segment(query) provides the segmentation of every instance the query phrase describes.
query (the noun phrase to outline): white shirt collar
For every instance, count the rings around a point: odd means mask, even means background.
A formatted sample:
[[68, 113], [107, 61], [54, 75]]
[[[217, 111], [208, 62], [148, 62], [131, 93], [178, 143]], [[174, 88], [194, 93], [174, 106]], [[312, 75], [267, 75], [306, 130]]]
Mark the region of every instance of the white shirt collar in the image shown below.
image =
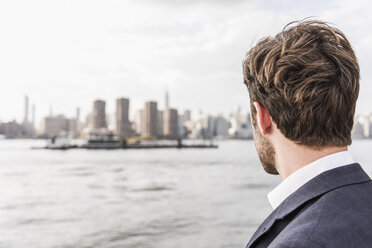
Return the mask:
[[284, 180], [267, 195], [269, 201], [273, 209], [277, 208], [286, 198], [302, 186], [313, 178], [322, 173], [329, 170], [345, 165], [354, 163], [354, 160], [349, 151], [343, 151], [328, 155], [310, 163], [294, 172]]

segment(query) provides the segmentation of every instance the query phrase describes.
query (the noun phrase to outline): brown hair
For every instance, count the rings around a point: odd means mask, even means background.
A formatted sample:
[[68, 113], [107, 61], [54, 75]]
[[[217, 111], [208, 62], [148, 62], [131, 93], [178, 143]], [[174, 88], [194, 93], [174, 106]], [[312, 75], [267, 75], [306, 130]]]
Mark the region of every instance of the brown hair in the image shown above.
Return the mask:
[[255, 109], [252, 103], [257, 101], [266, 108], [279, 129], [285, 137], [300, 144], [316, 148], [328, 146], [343, 146], [351, 144], [351, 130], [353, 126], [354, 113], [359, 91], [359, 66], [353, 50], [345, 35], [339, 29], [330, 26], [325, 22], [313, 20], [307, 20], [298, 22], [292, 22], [285, 26], [282, 32], [273, 37], [267, 37], [261, 40], [249, 51], [243, 64], [244, 82], [247, 86], [250, 95], [252, 115], [255, 119]]

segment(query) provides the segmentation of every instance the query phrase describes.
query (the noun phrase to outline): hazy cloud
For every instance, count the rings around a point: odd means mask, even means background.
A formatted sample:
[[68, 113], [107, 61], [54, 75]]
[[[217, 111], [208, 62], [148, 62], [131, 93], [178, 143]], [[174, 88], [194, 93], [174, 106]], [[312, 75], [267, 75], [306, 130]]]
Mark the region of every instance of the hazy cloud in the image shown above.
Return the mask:
[[31, 101], [36, 103], [38, 119], [48, 113], [51, 103], [55, 112], [61, 112], [71, 116], [79, 105], [84, 115], [90, 110], [93, 99], [100, 98], [107, 100], [109, 113], [114, 111], [114, 98], [124, 96], [131, 98], [131, 112], [143, 106], [143, 102], [150, 99], [161, 101], [166, 85], [170, 91], [171, 105], [180, 109], [189, 108], [194, 110], [203, 109], [212, 113], [235, 110], [240, 104], [245, 111], [249, 108], [248, 94], [242, 83], [241, 64], [248, 49], [261, 37], [278, 33], [287, 22], [311, 16], [334, 23], [348, 36], [356, 51], [362, 70], [362, 83], [358, 111], [363, 112], [372, 111], [370, 98], [372, 74], [369, 69], [372, 65], [371, 4], [367, 1], [252, 1], [235, 0], [201, 1], [162, 0], [158, 1], [143, 0], [139, 1], [101, 1], [95, 0], [53, 1], [44, 0], [26, 1], [15, 0], [0, 2], [0, 34], [0, 80], [3, 86], [0, 96], [0, 120], [8, 120], [12, 118], [22, 119], [24, 94], [29, 94]]

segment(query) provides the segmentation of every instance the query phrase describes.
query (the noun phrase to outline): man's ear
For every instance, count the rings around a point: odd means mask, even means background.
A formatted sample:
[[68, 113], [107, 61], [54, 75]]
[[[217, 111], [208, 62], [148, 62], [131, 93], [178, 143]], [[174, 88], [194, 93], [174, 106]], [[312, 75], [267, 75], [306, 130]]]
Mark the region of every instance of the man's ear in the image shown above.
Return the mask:
[[257, 120], [257, 125], [263, 135], [270, 134], [272, 131], [273, 124], [272, 119], [269, 113], [265, 107], [258, 102], [257, 101], [253, 103], [256, 110], [257, 116], [256, 114]]

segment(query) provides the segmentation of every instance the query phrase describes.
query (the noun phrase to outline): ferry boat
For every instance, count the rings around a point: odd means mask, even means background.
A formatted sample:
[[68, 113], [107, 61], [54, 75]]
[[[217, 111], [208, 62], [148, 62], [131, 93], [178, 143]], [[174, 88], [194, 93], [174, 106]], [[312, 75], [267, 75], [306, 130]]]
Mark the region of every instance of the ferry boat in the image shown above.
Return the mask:
[[115, 135], [111, 132], [90, 132], [88, 135], [87, 143], [82, 145], [81, 148], [92, 149], [113, 149], [124, 148], [125, 144], [120, 141], [119, 137]]

